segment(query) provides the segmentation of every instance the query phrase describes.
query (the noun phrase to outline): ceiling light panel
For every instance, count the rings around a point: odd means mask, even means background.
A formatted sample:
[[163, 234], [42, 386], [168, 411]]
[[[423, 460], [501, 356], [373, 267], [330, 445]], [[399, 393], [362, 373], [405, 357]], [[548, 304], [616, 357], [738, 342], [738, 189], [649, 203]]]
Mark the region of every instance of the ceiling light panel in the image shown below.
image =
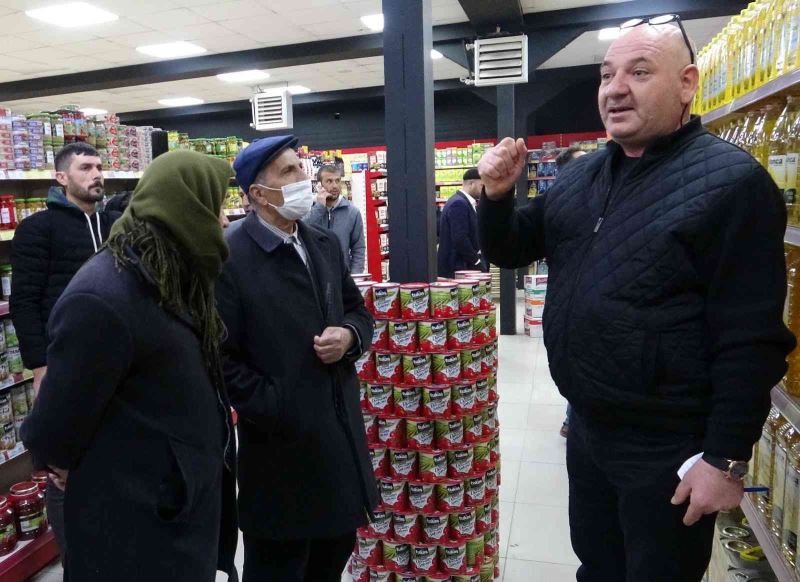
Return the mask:
[[259, 70], [247, 70], [221, 74], [217, 75], [218, 79], [224, 82], [231, 83], [243, 83], [254, 82], [267, 79], [271, 76], [268, 72]]
[[384, 18], [383, 14], [375, 14], [371, 15], [361, 16], [361, 21], [365, 26], [371, 30], [376, 31], [382, 31], [384, 27]]
[[136, 48], [137, 52], [150, 56], [158, 58], [167, 59], [180, 58], [199, 55], [205, 53], [206, 49], [193, 43], [182, 41], [171, 42], [159, 44], [140, 46]]
[[198, 98], [190, 97], [179, 97], [177, 98], [170, 98], [160, 99], [158, 103], [167, 107], [181, 107], [197, 105], [203, 104], [204, 100]]
[[92, 5], [85, 2], [72, 2], [28, 10], [24, 13], [29, 17], [58, 27], [69, 28], [85, 27], [118, 20], [117, 15]]

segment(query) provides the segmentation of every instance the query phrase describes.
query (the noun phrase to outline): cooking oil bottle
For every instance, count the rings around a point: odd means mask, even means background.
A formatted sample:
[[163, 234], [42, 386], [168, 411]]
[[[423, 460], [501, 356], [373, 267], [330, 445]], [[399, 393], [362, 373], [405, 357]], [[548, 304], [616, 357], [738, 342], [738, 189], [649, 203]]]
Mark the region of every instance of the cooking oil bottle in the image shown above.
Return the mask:
[[768, 170], [783, 196], [787, 187], [787, 146], [789, 141], [790, 127], [793, 121], [793, 105], [792, 98], [789, 97], [786, 104], [781, 112], [768, 140]]
[[775, 446], [773, 474], [773, 484], [771, 497], [772, 505], [770, 527], [774, 536], [780, 538], [782, 534], [785, 509], [785, 497], [787, 473], [789, 466], [789, 452], [792, 446], [800, 442], [800, 436], [792, 425], [788, 423], [778, 431]]
[[791, 111], [786, 148], [786, 186], [784, 195], [787, 206], [787, 219], [790, 224], [796, 224], [800, 215], [800, 209], [797, 196], [798, 183], [800, 176], [800, 97], [788, 97], [787, 101]]
[[772, 76], [774, 68], [774, 52], [773, 48], [774, 40], [774, 23], [773, 14], [769, 7], [770, 2], [765, 1], [760, 3], [760, 13], [758, 18], [759, 28], [758, 32], [760, 56], [759, 63], [757, 70], [757, 87], [765, 84]]
[[797, 536], [800, 531], [800, 441], [790, 446], [785, 491], [783, 528], [781, 538], [781, 546], [782, 552], [787, 562], [794, 567], [796, 564]]
[[754, 501], [759, 512], [765, 515], [768, 521], [771, 515], [771, 503], [770, 494], [773, 488], [773, 474], [775, 454], [774, 444], [776, 443], [777, 432], [785, 426], [788, 422], [777, 409], [773, 408], [766, 420], [758, 446], [758, 473], [756, 477], [756, 484], [767, 487], [769, 491], [757, 493]]
[[799, 54], [800, 48], [800, 0], [786, 0], [785, 12], [786, 16], [785, 47], [784, 68], [783, 73], [788, 73], [796, 69], [800, 64], [800, 58]]
[[[784, 319], [788, 328], [797, 335], [800, 331], [800, 248], [790, 244], [785, 244], [785, 249], [787, 276], [787, 295], [784, 310]], [[800, 397], [800, 350], [796, 349], [787, 357], [788, 369], [783, 382], [785, 390], [790, 394]]]
[[765, 168], [768, 167], [769, 149], [769, 139], [780, 114], [779, 110], [775, 103], [769, 103], [764, 106], [762, 116], [754, 129], [754, 149], [752, 154]]

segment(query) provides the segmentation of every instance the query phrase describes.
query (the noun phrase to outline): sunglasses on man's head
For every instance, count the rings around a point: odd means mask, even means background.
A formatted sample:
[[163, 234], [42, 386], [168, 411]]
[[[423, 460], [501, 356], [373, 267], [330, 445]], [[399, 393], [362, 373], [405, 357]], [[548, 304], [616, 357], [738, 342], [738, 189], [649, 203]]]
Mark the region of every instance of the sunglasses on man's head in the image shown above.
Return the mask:
[[690, 54], [691, 64], [695, 64], [695, 54], [687, 33], [682, 23], [680, 16], [676, 14], [667, 14], [650, 18], [637, 18], [629, 20], [620, 25], [621, 30], [632, 28], [644, 24], [656, 26], [676, 23], [682, 34], [686, 46]]

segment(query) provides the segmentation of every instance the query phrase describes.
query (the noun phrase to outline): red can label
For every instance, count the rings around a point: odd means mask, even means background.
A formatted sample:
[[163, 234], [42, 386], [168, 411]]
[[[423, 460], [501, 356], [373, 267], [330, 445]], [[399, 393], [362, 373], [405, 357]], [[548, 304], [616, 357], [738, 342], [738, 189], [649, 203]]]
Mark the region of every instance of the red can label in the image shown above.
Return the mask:
[[395, 386], [393, 391], [394, 393], [394, 407], [396, 414], [403, 416], [412, 417], [420, 416], [422, 412], [422, 391], [420, 387], [416, 386]]
[[375, 320], [372, 343], [372, 350], [388, 350], [388, 324], [387, 320]]
[[388, 283], [380, 283], [373, 285], [373, 293], [374, 311], [376, 318], [389, 319], [394, 318], [398, 318], [400, 314], [399, 289], [399, 285]]
[[458, 381], [461, 375], [461, 362], [459, 352], [446, 352], [442, 353], [431, 354], [432, 361], [433, 381], [436, 384], [451, 384]]
[[475, 384], [476, 404], [478, 408], [483, 408], [488, 404], [489, 400], [489, 392], [490, 394], [488, 379], [489, 378], [483, 377], [477, 379]]
[[486, 321], [489, 334], [491, 338], [496, 338], [497, 334], [496, 329], [496, 306], [492, 305], [486, 316]]
[[403, 512], [396, 512], [393, 517], [393, 525], [394, 539], [407, 543], [418, 543], [421, 538], [422, 532], [420, 524], [419, 515], [414, 512]]
[[401, 355], [394, 353], [380, 352], [375, 355], [376, 364], [375, 375], [378, 382], [393, 384], [399, 384], [402, 380], [402, 372]]
[[467, 443], [474, 443], [483, 437], [483, 412], [474, 413], [467, 414], [463, 417], [465, 441]]
[[418, 346], [417, 331], [417, 326], [415, 321], [409, 321], [399, 320], [397, 321], [389, 321], [388, 325], [389, 345], [389, 349], [394, 352], [410, 353], [416, 351]]
[[436, 484], [437, 509], [447, 513], [460, 510], [464, 507], [465, 497], [465, 489], [463, 481], [457, 480], [453, 480], [443, 483]]
[[486, 496], [486, 486], [485, 475], [480, 473], [475, 473], [467, 478], [465, 481], [465, 501], [467, 506], [476, 506], [484, 503]]
[[384, 506], [394, 512], [397, 512], [406, 510], [408, 503], [407, 489], [405, 481], [389, 479], [381, 479], [380, 485], [381, 500]]
[[467, 565], [466, 558], [466, 544], [463, 542], [453, 542], [445, 545], [439, 545], [439, 559], [442, 572], [449, 575], [460, 574], [466, 572]]
[[374, 474], [377, 478], [388, 477], [389, 475], [389, 470], [388, 449], [383, 445], [369, 445], [369, 452]]
[[394, 573], [383, 566], [371, 566], [369, 572], [370, 578], [370, 582], [392, 582], [394, 579]]
[[[407, 572], [395, 572], [395, 582], [418, 582], [417, 575], [412, 571]], [[412, 550], [412, 559], [413, 557], [413, 548]]]
[[436, 512], [422, 515], [422, 522], [423, 540], [427, 543], [441, 543], [446, 542], [449, 538], [449, 523], [448, 514], [441, 512]]
[[380, 508], [373, 511], [374, 520], [369, 525], [369, 532], [376, 537], [384, 537], [389, 534], [392, 526], [392, 519], [393, 513], [389, 510]]
[[404, 448], [405, 426], [402, 418], [395, 417], [379, 417], [377, 421], [378, 427], [378, 442], [392, 448]]
[[431, 512], [435, 510], [436, 505], [435, 492], [435, 488], [433, 483], [421, 482], [415, 481], [408, 484], [410, 508], [415, 511], [421, 512]]
[[366, 390], [367, 409], [375, 413], [382, 414], [390, 414], [394, 411], [393, 392], [393, 388], [391, 384], [380, 384], [368, 383]]
[[408, 284], [400, 286], [401, 317], [409, 320], [424, 319], [430, 316], [430, 301], [429, 288], [428, 284]]
[[458, 285], [449, 283], [439, 282], [430, 285], [431, 304], [432, 316], [437, 319], [443, 319], [455, 317], [459, 314], [459, 298]]
[[488, 344], [482, 347], [481, 372], [484, 376], [491, 372], [493, 364], [493, 344]]
[[403, 375], [405, 384], [430, 384], [432, 380], [432, 366], [430, 354], [403, 354]]
[[460, 445], [464, 443], [464, 426], [460, 417], [452, 417], [448, 419], [437, 419], [435, 422], [435, 443], [437, 448], [442, 449], [446, 449], [456, 445]]
[[490, 557], [496, 556], [498, 552], [499, 546], [498, 533], [497, 528], [493, 528], [484, 533], [484, 550], [485, 556]]
[[482, 503], [475, 506], [476, 512], [476, 528], [477, 532], [482, 534], [485, 533], [491, 529], [491, 505], [486, 503]]
[[481, 365], [483, 352], [482, 348], [470, 348], [461, 352], [462, 373], [462, 377], [466, 379], [473, 379], [478, 378], [481, 374]]
[[436, 385], [423, 387], [422, 395], [423, 399], [423, 414], [428, 418], [442, 418], [450, 415], [452, 408], [452, 394], [450, 386]]
[[491, 437], [482, 437], [473, 445], [474, 457], [474, 464], [477, 471], [486, 471], [489, 467], [491, 463], [490, 454], [490, 443]]
[[427, 449], [432, 447], [434, 438], [434, 424], [433, 420], [416, 418], [406, 420], [406, 440], [408, 448], [413, 449]]
[[473, 326], [471, 317], [462, 317], [448, 320], [447, 324], [448, 330], [448, 346], [450, 349], [461, 350], [466, 348], [473, 343]]
[[373, 295], [372, 287], [373, 289], [373, 283], [366, 281], [357, 281], [356, 284], [362, 296], [362, 298], [366, 307], [371, 314], [374, 310]]
[[412, 546], [412, 566], [413, 572], [417, 575], [433, 574], [438, 571], [437, 550], [437, 545], [416, 544]]
[[[468, 566], [467, 571], [463, 574], [455, 575], [451, 577], [451, 582], [482, 582], [480, 574], [480, 568], [476, 567], [472, 568]], [[494, 580], [494, 576], [492, 576], [492, 580]]]
[[400, 543], [393, 541], [383, 540], [383, 563], [384, 567], [391, 571], [399, 571], [404, 570], [410, 566], [410, 546], [405, 543]]
[[378, 442], [378, 437], [376, 416], [374, 413], [366, 412], [361, 412], [368, 444], [374, 444]]
[[416, 451], [396, 449], [391, 449], [389, 453], [390, 461], [390, 474], [393, 479], [411, 479], [416, 478], [418, 471], [417, 464], [418, 460]]
[[447, 478], [447, 455], [446, 451], [434, 450], [423, 450], [419, 452], [419, 472], [421, 480], [427, 482], [435, 482]]
[[497, 403], [489, 403], [485, 410], [486, 412], [484, 418], [484, 433], [485, 435], [488, 429], [488, 435], [494, 434], [497, 429]]
[[488, 342], [490, 339], [486, 325], [486, 316], [482, 313], [475, 314], [472, 319], [473, 329], [473, 344], [482, 345]]
[[447, 327], [445, 321], [433, 320], [418, 322], [418, 329], [419, 351], [427, 353], [442, 351], [447, 348]]
[[348, 569], [354, 582], [369, 582], [369, 572], [368, 565], [353, 555]]
[[355, 364], [356, 373], [360, 380], [369, 381], [374, 379], [376, 371], [375, 364], [375, 360], [371, 351], [365, 351], [358, 359]]
[[382, 560], [382, 549], [381, 540], [373, 537], [359, 537], [357, 540], [357, 555], [359, 559], [369, 566], [375, 566], [381, 564]]
[[474, 508], [467, 508], [459, 512], [449, 514], [450, 536], [452, 540], [460, 541], [475, 537], [476, 533], [476, 512]]
[[475, 410], [476, 404], [475, 385], [471, 383], [458, 383], [453, 386], [451, 391], [452, 397], [452, 409], [454, 415], [464, 415]]
[[492, 466], [487, 469], [485, 474], [486, 482], [486, 487], [487, 497], [493, 496], [497, 493], [498, 489], [498, 471], [496, 466]]
[[474, 462], [474, 450], [472, 446], [464, 446], [447, 451], [448, 457], [448, 473], [451, 478], [461, 479], [473, 472]]
[[479, 567], [483, 563], [485, 555], [485, 543], [484, 534], [476, 535], [466, 540], [466, 547], [467, 563], [468, 569]]

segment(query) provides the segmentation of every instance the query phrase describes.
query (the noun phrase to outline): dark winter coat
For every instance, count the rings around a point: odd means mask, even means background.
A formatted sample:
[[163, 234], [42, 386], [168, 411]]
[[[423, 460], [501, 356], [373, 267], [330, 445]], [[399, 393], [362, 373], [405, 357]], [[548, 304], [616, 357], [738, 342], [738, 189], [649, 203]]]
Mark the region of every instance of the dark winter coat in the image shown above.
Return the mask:
[[233, 438], [227, 396], [212, 385], [202, 355], [199, 333], [190, 318], [173, 316], [158, 305], [156, 284], [144, 271], [118, 270], [108, 249], [90, 260], [77, 274], [55, 306], [50, 323], [51, 345], [47, 353], [48, 369], [35, 406], [22, 427], [22, 440], [35, 456], [48, 465], [69, 470], [64, 511], [67, 542], [67, 571], [70, 581], [92, 582], [157, 580], [167, 582], [213, 582], [217, 568], [231, 570], [237, 542]]
[[[336, 365], [325, 365], [314, 352], [314, 337], [330, 326], [351, 326], [360, 338], [360, 345], [367, 349], [372, 339], [373, 322], [353, 281], [335, 235], [299, 222], [298, 231], [313, 271], [313, 280], [295, 249], [265, 228], [254, 213], [228, 239], [231, 253], [218, 283], [217, 296], [220, 311], [229, 333], [224, 345], [226, 382], [232, 403], [239, 414], [239, 508], [241, 527], [246, 534], [273, 540], [291, 540], [335, 537], [352, 532], [366, 523], [367, 513], [377, 504], [377, 490], [369, 458], [359, 400], [359, 385], [352, 362], [361, 354], [358, 348]], [[345, 422], [336, 413], [341, 398]], [[347, 431], [352, 431], [353, 443], [349, 442]]]
[[[108, 237], [112, 224], [121, 214], [114, 212], [103, 212], [89, 217], [79, 208], [67, 200], [61, 188], [52, 187], [49, 193], [47, 204], [48, 210], [34, 214], [21, 222], [16, 231], [12, 244], [11, 260], [13, 272], [10, 308], [14, 324], [19, 338], [22, 357], [26, 368], [33, 369], [46, 365], [46, 353], [49, 341], [47, 333], [47, 323], [54, 305], [75, 274], [95, 252]], [[97, 215], [100, 219], [100, 233], [97, 232]]]
[[622, 152], [615, 142], [600, 152], [581, 157], [568, 165], [551, 190], [516, 211], [512, 197], [496, 202], [483, 199], [479, 210], [482, 241], [487, 258], [502, 267], [515, 268], [545, 257], [550, 270], [544, 318], [544, 335], [552, 375], [560, 390], [578, 413], [608, 422], [704, 435], [704, 452], [731, 459], [748, 459], [770, 406], [770, 391], [787, 369], [785, 359], [796, 343], [782, 321], [786, 284], [783, 242], [786, 220], [784, 200], [766, 171], [747, 153], [707, 132], [695, 117], [685, 127], [651, 145], [625, 178], [612, 188], [612, 160]]
[[337, 205], [329, 210], [326, 206], [315, 202], [313, 207], [303, 219], [305, 223], [321, 229], [332, 231], [337, 237], [351, 273], [363, 273], [365, 269], [366, 246], [363, 222], [360, 210], [345, 198], [341, 197]]
[[460, 190], [449, 199], [442, 210], [439, 220], [438, 275], [442, 277], [452, 278], [456, 270], [485, 270], [479, 243], [477, 214], [466, 194]]

